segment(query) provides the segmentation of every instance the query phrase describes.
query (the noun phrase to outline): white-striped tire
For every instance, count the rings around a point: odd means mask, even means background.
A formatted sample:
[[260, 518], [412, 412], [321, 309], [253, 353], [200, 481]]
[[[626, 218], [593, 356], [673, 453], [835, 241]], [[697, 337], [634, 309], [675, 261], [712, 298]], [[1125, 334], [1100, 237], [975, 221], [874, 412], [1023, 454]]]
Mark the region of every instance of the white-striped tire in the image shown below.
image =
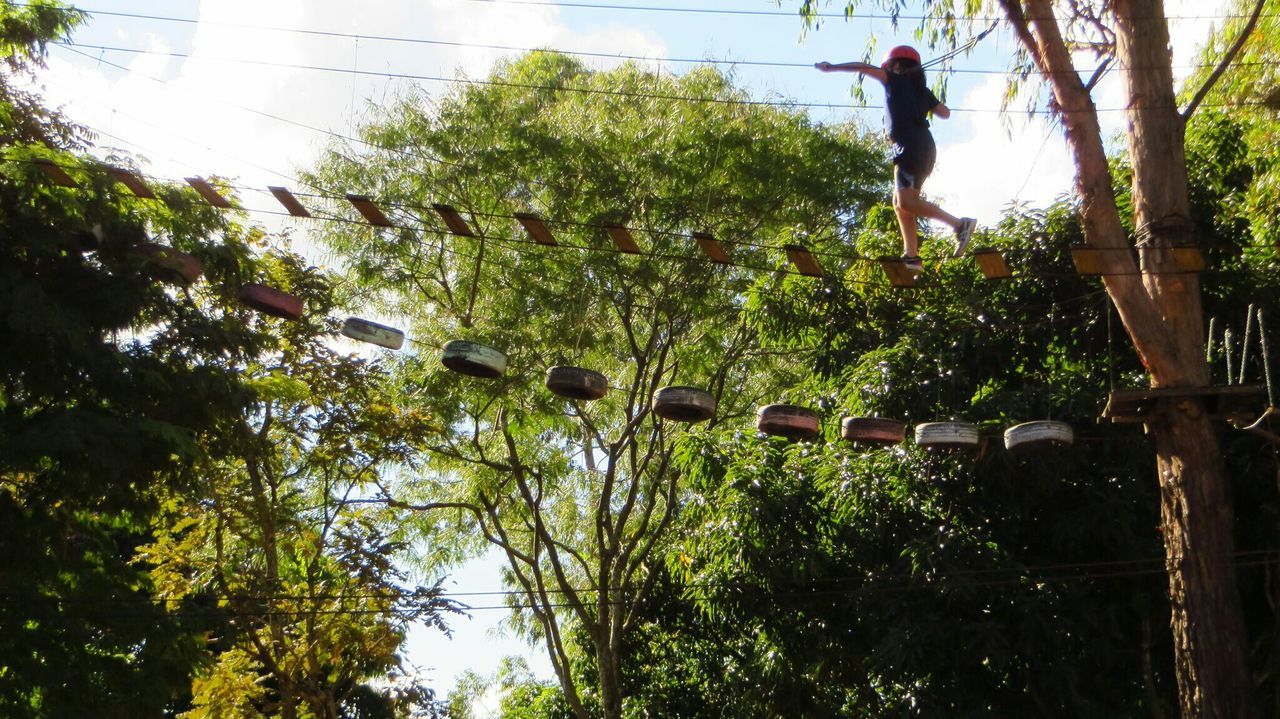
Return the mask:
[[399, 350], [403, 345], [405, 337], [404, 332], [398, 329], [355, 317], [347, 317], [341, 329], [341, 334], [350, 338], [394, 350]]
[[463, 340], [453, 340], [444, 344], [441, 361], [447, 368], [465, 375], [483, 378], [495, 378], [503, 376], [507, 368], [507, 356], [494, 348], [477, 343]]
[[948, 421], [944, 422], [921, 423], [915, 426], [915, 443], [927, 449], [940, 450], [969, 449], [976, 447], [979, 442], [979, 432], [976, 425], [965, 422]]
[[1029, 451], [1054, 447], [1071, 445], [1074, 441], [1074, 431], [1070, 425], [1062, 422], [1045, 420], [1028, 422], [1009, 427], [1004, 433], [1005, 448], [1010, 451]]

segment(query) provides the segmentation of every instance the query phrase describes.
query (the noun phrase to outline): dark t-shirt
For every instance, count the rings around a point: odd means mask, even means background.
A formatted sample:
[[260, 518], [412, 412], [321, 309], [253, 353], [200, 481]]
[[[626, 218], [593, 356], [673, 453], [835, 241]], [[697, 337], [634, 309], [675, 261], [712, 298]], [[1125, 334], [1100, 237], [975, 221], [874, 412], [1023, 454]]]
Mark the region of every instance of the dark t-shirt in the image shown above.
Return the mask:
[[916, 81], [912, 74], [898, 74], [890, 71], [886, 73], [886, 122], [891, 139], [897, 144], [906, 146], [921, 141], [929, 135], [927, 114], [941, 102], [929, 88], [917, 88]]

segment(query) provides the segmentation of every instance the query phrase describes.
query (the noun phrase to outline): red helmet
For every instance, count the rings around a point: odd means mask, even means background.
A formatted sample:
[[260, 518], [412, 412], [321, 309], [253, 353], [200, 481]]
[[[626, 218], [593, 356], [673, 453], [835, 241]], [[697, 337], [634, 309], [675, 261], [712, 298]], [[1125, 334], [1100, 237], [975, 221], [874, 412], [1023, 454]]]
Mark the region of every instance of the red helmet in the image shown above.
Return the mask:
[[921, 63], [921, 57], [918, 51], [911, 46], [899, 45], [890, 49], [882, 62], [882, 68], [887, 68], [893, 60], [901, 59], [913, 61], [917, 65]]

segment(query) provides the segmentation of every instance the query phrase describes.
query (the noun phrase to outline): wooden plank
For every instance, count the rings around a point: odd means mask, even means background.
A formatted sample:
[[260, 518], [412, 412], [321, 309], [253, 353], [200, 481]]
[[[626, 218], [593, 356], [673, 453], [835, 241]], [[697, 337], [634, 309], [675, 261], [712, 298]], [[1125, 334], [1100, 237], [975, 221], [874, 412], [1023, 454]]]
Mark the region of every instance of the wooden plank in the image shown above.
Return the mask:
[[978, 265], [985, 278], [990, 280], [1010, 278], [1012, 274], [1001, 253], [994, 249], [981, 249], [971, 253]]
[[910, 288], [916, 286], [918, 274], [907, 267], [900, 257], [890, 256], [885, 256], [877, 259], [893, 287]]
[[693, 232], [692, 236], [697, 242], [706, 256], [714, 262], [721, 264], [731, 264], [732, 260], [727, 252], [720, 243], [713, 238], [709, 233], [701, 232]]
[[31, 161], [47, 176], [60, 186], [74, 188], [78, 187], [78, 183], [66, 173], [64, 169], [52, 161], [45, 159], [35, 159]]
[[1265, 385], [1251, 384], [1247, 385], [1222, 385], [1202, 387], [1170, 388], [1152, 388], [1112, 391], [1101, 416], [1115, 423], [1145, 422], [1154, 414], [1160, 403], [1192, 398], [1201, 398], [1205, 400], [1206, 411], [1217, 417], [1237, 419], [1254, 417], [1258, 411], [1256, 398], [1261, 398], [1265, 391]]
[[817, 277], [823, 276], [823, 270], [811, 252], [801, 245], [789, 244], [784, 246], [784, 248], [790, 261], [802, 275]]
[[455, 235], [471, 237], [476, 236], [458, 211], [450, 205], [437, 203], [432, 205], [433, 208], [445, 223], [449, 230]]
[[308, 218], [312, 215], [287, 188], [276, 186], [269, 186], [268, 189], [273, 195], [289, 213], [291, 216]]
[[346, 198], [365, 219], [371, 225], [382, 227], [394, 227], [393, 224], [373, 201], [372, 199], [366, 196], [347, 193]]
[[538, 244], [548, 246], [555, 246], [558, 244], [541, 218], [534, 214], [517, 212], [513, 215], [521, 224], [532, 239]]
[[1171, 249], [1173, 258], [1180, 270], [1187, 272], [1200, 272], [1206, 269], [1206, 262], [1203, 254], [1199, 248], [1195, 246], [1176, 246]]
[[189, 177], [185, 179], [187, 183], [197, 191], [206, 202], [215, 207], [224, 209], [228, 209], [232, 207], [231, 203], [219, 193], [212, 185], [202, 178], [196, 177]]
[[617, 249], [621, 252], [631, 254], [640, 254], [640, 249], [627, 228], [621, 225], [608, 223], [603, 226]]
[[1109, 250], [1084, 246], [1072, 246], [1070, 250], [1073, 262], [1079, 274], [1089, 276], [1097, 276], [1105, 274], [1105, 258], [1104, 253]]
[[137, 197], [148, 199], [156, 199], [155, 195], [140, 176], [131, 171], [122, 168], [114, 167], [108, 167], [108, 173], [118, 182], [124, 185]]

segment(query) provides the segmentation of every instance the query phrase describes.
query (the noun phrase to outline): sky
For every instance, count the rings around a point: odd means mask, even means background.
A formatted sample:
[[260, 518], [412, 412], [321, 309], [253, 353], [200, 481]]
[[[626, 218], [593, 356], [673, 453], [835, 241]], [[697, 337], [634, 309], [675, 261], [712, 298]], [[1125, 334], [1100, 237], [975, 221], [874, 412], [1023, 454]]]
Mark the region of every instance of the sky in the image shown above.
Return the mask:
[[[196, 175], [232, 178], [249, 210], [281, 210], [264, 190], [272, 184], [301, 189], [295, 178], [334, 137], [350, 136], [369, 109], [414, 86], [432, 96], [449, 91], [450, 82], [387, 77], [392, 74], [448, 78], [485, 76], [497, 60], [516, 54], [477, 45], [551, 49], [643, 57], [651, 68], [679, 75], [694, 65], [677, 59], [718, 60], [756, 98], [837, 104], [840, 108], [811, 110], [813, 120], [830, 123], [854, 118], [872, 128], [881, 127], [882, 110], [850, 108], [852, 75], [819, 73], [812, 62], [860, 60], [874, 36], [878, 55], [893, 44], [913, 44], [914, 21], [904, 20], [897, 29], [882, 17], [832, 18], [807, 33], [792, 12], [799, 1], [737, 0], [596, 0], [610, 8], [574, 7], [536, 0], [78, 0], [94, 16], [71, 38], [75, 46], [54, 46], [40, 82], [47, 101], [98, 133], [99, 152], [127, 153], [139, 159], [148, 174], [175, 179]], [[1044, 204], [1071, 190], [1072, 167], [1060, 131], [1040, 115], [998, 114], [1014, 42], [1002, 25], [955, 66], [967, 71], [950, 76], [944, 101], [955, 111], [950, 120], [934, 122], [940, 160], [924, 194], [954, 213], [993, 223], [1011, 201]], [[408, 657], [438, 690], [447, 693], [463, 670], [491, 673], [505, 654], [525, 656], [540, 676], [552, 675], [542, 650], [499, 635], [503, 610], [476, 610], [470, 620], [455, 620], [453, 639], [417, 630], [411, 636]], [[1175, 73], [1181, 76], [1229, 3], [1225, 0], [1166, 0], [1167, 15], [1195, 17], [1171, 22]], [[464, 566], [449, 578], [449, 591], [462, 593], [499, 591], [496, 556]], [[1105, 133], [1122, 130], [1123, 86], [1119, 73], [1110, 73], [1094, 93]], [[757, 14], [693, 14], [622, 6], [750, 11]], [[297, 227], [302, 247], [321, 266], [338, 262], [305, 245], [305, 226]], [[602, 69], [618, 65], [619, 58], [583, 57], [585, 63]], [[265, 212], [251, 216], [273, 228], [283, 221]], [[378, 37], [412, 38], [450, 44], [392, 42]], [[501, 604], [473, 594], [470, 605]], [[794, 63], [795, 67], [761, 66], [749, 62]], [[335, 35], [299, 34], [284, 29], [319, 31]], [[869, 104], [883, 102], [870, 86]], [[843, 2], [824, 8], [838, 13]]]

